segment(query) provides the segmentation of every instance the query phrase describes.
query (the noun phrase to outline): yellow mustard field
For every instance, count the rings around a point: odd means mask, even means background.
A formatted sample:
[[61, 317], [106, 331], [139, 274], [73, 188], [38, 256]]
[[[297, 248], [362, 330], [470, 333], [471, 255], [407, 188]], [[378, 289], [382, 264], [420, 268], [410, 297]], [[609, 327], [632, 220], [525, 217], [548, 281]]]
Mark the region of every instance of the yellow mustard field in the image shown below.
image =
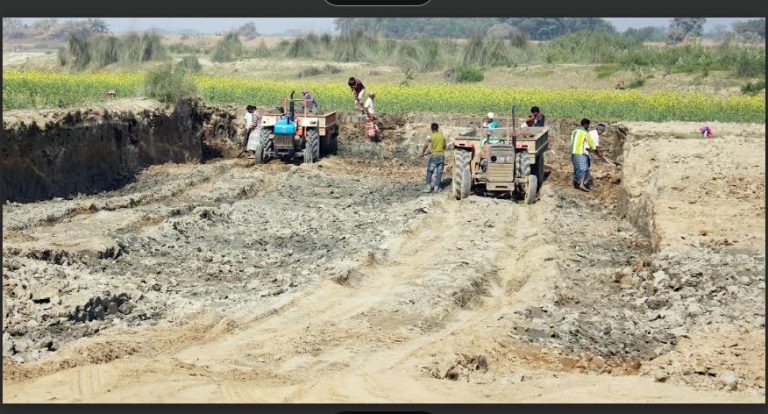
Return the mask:
[[[710, 121], [765, 122], [765, 95], [749, 96], [741, 95], [717, 96], [700, 93], [661, 92], [645, 93], [638, 91], [551, 90], [538, 88], [493, 88], [479, 85], [447, 84], [404, 86], [394, 84], [366, 85], [377, 93], [377, 113], [431, 112], [481, 114], [489, 111], [508, 113], [514, 103], [522, 114], [535, 104], [550, 117], [578, 119], [583, 117], [606, 120], [649, 121]], [[107, 90], [114, 90], [118, 98], [143, 96], [144, 73], [79, 73], [75, 74], [27, 71], [3, 71], [3, 109], [63, 107], [97, 102], [104, 99]], [[309, 87], [323, 109], [348, 110], [353, 108], [352, 96], [343, 78], [337, 83], [321, 83], [199, 76], [192, 76], [200, 95], [207, 103], [244, 105], [249, 104], [265, 107], [278, 106], [280, 99], [295, 90], [298, 94], [303, 87]]]

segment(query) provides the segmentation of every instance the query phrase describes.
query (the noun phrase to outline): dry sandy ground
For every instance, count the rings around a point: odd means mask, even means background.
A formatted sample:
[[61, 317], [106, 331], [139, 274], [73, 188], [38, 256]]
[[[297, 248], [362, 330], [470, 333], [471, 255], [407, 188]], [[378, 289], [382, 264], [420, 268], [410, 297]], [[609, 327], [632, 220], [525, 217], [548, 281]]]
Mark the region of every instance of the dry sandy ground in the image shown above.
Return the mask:
[[[475, 196], [458, 203], [448, 193], [419, 195], [421, 168], [374, 166], [335, 156], [316, 164], [296, 167], [254, 166], [246, 161], [225, 161], [208, 167], [200, 180], [190, 179], [168, 198], [115, 205], [112, 209], [135, 220], [163, 203], [214, 204], [214, 217], [239, 217], [257, 207], [262, 211], [287, 209], [292, 195], [278, 185], [285, 180], [293, 189], [305, 185], [324, 201], [329, 188], [368, 191], [371, 199], [386, 200], [374, 208], [384, 215], [401, 215], [407, 220], [377, 227], [365, 208], [346, 213], [367, 217], [351, 227], [365, 226], [382, 237], [369, 238], [339, 224], [339, 233], [349, 233], [363, 242], [357, 253], [328, 261], [345, 271], [322, 275], [268, 308], [258, 305], [249, 313], [247, 293], [237, 313], [203, 309], [163, 319], [151, 326], [116, 326], [68, 344], [38, 360], [20, 363], [4, 357], [3, 400], [7, 402], [694, 402], [764, 402], [764, 333], [709, 327], [700, 335], [688, 331], [671, 351], [651, 359], [606, 360], [588, 353], [578, 355], [509, 334], [517, 325], [514, 315], [563, 304], [562, 284], [583, 274], [602, 277], [604, 262], [579, 263], [573, 252], [579, 233], [590, 240], [592, 249], [641, 258], [649, 254], [647, 241], [613, 210], [554, 179], [546, 183], [535, 206]], [[764, 259], [764, 132], [753, 125], [742, 136], [708, 141], [668, 138], [676, 128], [688, 132], [690, 124], [632, 124], [633, 135], [649, 134], [651, 141], [629, 141], [624, 161], [624, 188], [642, 199], [651, 184], [656, 250], [680, 248], [680, 233], [707, 244], [734, 239], [732, 246]], [[736, 196], [728, 185], [706, 185], [711, 166], [727, 148], [738, 148], [740, 169], [731, 168], [734, 159], [724, 160], [719, 173], [725, 178], [742, 177]], [[113, 237], [87, 209], [49, 219], [48, 230], [67, 232], [67, 222], [88, 220], [94, 235]], [[177, 217], [140, 221], [141, 233], [161, 237], [164, 228], [192, 223], [197, 210]], [[701, 196], [702, 187], [718, 212], [700, 235], [701, 218], [710, 213], [689, 202]], [[40, 228], [17, 225], [15, 244], [33, 236], [44, 244], [65, 234], [41, 235]], [[33, 204], [4, 208], [4, 216], [15, 223], [35, 212]], [[741, 381], [734, 391], [723, 390], [721, 366], [736, 371]], [[169, 176], [188, 174], [197, 166], [172, 166]], [[204, 198], [203, 192], [221, 193], [226, 185], [233, 186], [226, 196]], [[600, 305], [601, 290], [580, 299]], [[233, 232], [232, 249], [250, 236]], [[176, 276], [180, 285], [193, 282], [195, 275]], [[655, 368], [675, 366], [663, 379]], [[685, 174], [686, 188], [672, 189]], [[395, 182], [412, 183], [411, 189], [394, 187]], [[398, 203], [393, 195], [415, 193]], [[662, 144], [675, 144], [662, 152], [655, 150]], [[699, 362], [710, 366], [698, 375]], [[679, 215], [666, 214], [675, 205]], [[311, 230], [322, 237], [326, 229]], [[238, 186], [257, 190], [238, 192]]]

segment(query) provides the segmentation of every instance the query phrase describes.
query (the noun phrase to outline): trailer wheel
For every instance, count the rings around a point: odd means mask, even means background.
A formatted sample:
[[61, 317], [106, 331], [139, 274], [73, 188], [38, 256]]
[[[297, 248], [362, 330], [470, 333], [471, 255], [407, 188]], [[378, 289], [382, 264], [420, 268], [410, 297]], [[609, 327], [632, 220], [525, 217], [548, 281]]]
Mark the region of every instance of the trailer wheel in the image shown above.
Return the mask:
[[320, 159], [319, 136], [318, 130], [312, 129], [307, 132], [306, 144], [304, 151], [304, 163], [313, 163]]
[[472, 154], [470, 151], [458, 150], [454, 152], [454, 162], [452, 178], [452, 191], [456, 199], [460, 200], [468, 197], [471, 190], [472, 178], [470, 168], [470, 162]]
[[536, 200], [537, 196], [538, 186], [538, 181], [536, 175], [532, 174], [528, 176], [527, 183], [525, 190], [525, 204], [534, 204]]
[[333, 155], [337, 155], [338, 151], [338, 130], [339, 129], [335, 128], [334, 129], [330, 136], [329, 149], [329, 153]]
[[320, 137], [320, 155], [321, 157], [326, 156], [330, 153], [330, 149], [331, 131], [326, 130], [326, 134]]
[[535, 166], [535, 173], [537, 180], [539, 190], [544, 181], [544, 173], [545, 161], [544, 152], [542, 152], [536, 157]]

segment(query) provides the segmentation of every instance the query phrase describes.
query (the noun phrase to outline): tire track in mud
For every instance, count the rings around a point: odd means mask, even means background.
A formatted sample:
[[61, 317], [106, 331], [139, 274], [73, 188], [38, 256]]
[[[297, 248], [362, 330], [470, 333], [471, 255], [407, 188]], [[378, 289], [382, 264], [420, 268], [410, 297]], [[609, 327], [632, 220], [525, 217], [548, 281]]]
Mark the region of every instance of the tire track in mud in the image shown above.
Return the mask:
[[[478, 199], [463, 203], [448, 201], [445, 195], [429, 204], [423, 221], [385, 248], [386, 253], [363, 254], [363, 262], [344, 285], [328, 280], [316, 290], [294, 301], [290, 306], [263, 319], [248, 322], [216, 338], [200, 341], [177, 352], [157, 354], [150, 364], [139, 369], [140, 382], [162, 387], [153, 376], [151, 366], [168, 364], [168, 358], [201, 368], [214, 375], [226, 372], [250, 371], [283, 378], [289, 384], [285, 398], [303, 400], [304, 386], [331, 372], [351, 372], [355, 375], [373, 375], [378, 370], [387, 370], [399, 365], [401, 359], [456, 330], [456, 319], [461, 326], [476, 322], [478, 317], [468, 318], [460, 315], [483, 307], [482, 301], [490, 295], [504, 292], [497, 284], [496, 247], [483, 249], [480, 255], [472, 251], [509, 231], [516, 220], [516, 206], [508, 205], [498, 208], [498, 201]], [[494, 212], [507, 211], [501, 219], [490, 214], [477, 216], [472, 208], [465, 210], [467, 203], [495, 204]], [[244, 398], [242, 389], [228, 391], [221, 383], [220, 391], [234, 394], [224, 398]], [[477, 236], [466, 236], [477, 224], [486, 226], [487, 231]], [[366, 367], [366, 362], [381, 352], [388, 357], [376, 358], [377, 363]], [[220, 358], [221, 355], [243, 355], [247, 358]], [[114, 364], [122, 365], [132, 358], [126, 358]], [[410, 303], [417, 309], [408, 311], [406, 303]], [[250, 350], [261, 350], [255, 356]], [[277, 355], [275, 362], [267, 360]]]
[[[145, 228], [158, 225], [171, 218], [189, 214], [196, 208], [235, 202], [269, 191], [287, 169], [283, 168], [271, 168], [277, 175], [252, 170], [231, 162], [216, 163], [197, 177], [188, 178], [187, 170], [191, 168], [208, 168], [208, 166], [161, 166], [166, 172], [162, 174], [152, 174], [147, 183], [142, 182], [129, 189], [123, 189], [105, 196], [78, 201], [64, 201], [65, 206], [56, 208], [55, 213], [42, 220], [24, 221], [55, 202], [18, 205], [3, 214], [9, 221], [9, 235], [4, 235], [4, 250], [6, 254], [50, 261], [60, 264], [66, 261], [83, 259], [72, 239], [82, 239], [86, 245], [84, 254], [103, 258], [116, 257], [121, 247], [114, 242], [119, 234], [139, 233]], [[160, 189], [151, 190], [152, 185], [161, 185], [164, 178], [172, 178], [173, 182], [163, 184]], [[89, 245], [88, 239], [99, 238], [95, 245]], [[173, 176], [179, 173], [183, 174], [181, 180]], [[65, 235], [66, 239], [57, 239], [56, 235]]]

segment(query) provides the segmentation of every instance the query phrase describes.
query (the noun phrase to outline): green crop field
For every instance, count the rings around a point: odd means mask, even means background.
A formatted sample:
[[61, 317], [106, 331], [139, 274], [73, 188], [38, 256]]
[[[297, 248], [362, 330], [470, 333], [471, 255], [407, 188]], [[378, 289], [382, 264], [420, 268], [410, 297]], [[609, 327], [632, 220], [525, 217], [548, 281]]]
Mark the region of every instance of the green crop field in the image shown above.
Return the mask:
[[[540, 106], [550, 117], [576, 119], [584, 117], [606, 120], [649, 121], [696, 121], [765, 122], [765, 95], [747, 96], [742, 95], [718, 96], [701, 93], [620, 91], [556, 90], [529, 88], [493, 88], [485, 86], [448, 84], [421, 86], [403, 86], [395, 84], [366, 85], [377, 92], [377, 112], [384, 113], [427, 112], [481, 114], [490, 111], [508, 113], [513, 103], [523, 111], [534, 105]], [[3, 71], [3, 109], [64, 107], [100, 102], [108, 90], [114, 90], [119, 98], [143, 96], [144, 72], [118, 73], [88, 73], [68, 74], [64, 73]], [[209, 104], [251, 104], [270, 107], [278, 106], [280, 99], [294, 90], [298, 93], [304, 85], [310, 88], [323, 108], [338, 110], [352, 109], [352, 98], [343, 78], [337, 83], [320, 83], [198, 76], [191, 76], [201, 96]]]

